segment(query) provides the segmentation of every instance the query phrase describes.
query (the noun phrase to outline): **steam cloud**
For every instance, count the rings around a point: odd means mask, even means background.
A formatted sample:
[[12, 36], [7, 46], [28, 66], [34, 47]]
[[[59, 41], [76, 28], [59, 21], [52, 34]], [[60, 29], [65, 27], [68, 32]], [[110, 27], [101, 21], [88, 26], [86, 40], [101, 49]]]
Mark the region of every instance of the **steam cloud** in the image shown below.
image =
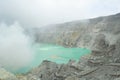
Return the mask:
[[19, 68], [25, 67], [32, 61], [33, 57], [32, 57], [33, 55], [32, 54], [31, 43], [29, 37], [24, 34], [24, 29], [18, 24], [20, 23], [15, 22], [14, 24], [9, 26], [4, 23], [1, 23], [0, 26], [0, 65], [4, 67], [9, 69], [14, 70], [21, 69]]

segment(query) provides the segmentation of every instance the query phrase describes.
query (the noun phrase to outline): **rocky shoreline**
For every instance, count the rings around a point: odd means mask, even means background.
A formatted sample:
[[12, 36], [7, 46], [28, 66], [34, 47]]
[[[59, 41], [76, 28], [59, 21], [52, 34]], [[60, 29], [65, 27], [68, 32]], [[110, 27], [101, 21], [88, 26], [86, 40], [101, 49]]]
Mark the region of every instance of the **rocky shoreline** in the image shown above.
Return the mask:
[[38, 67], [33, 69], [27, 73], [23, 75], [18, 75], [16, 76], [11, 73], [8, 72], [3, 69], [0, 70], [0, 73], [2, 70], [2, 74], [1, 72], [2, 76], [4, 72], [5, 77], [1, 76], [0, 79], [3, 80], [119, 80], [120, 78], [120, 57], [118, 53], [120, 52], [120, 50], [118, 50], [120, 47], [120, 43], [119, 39], [115, 45], [110, 45], [106, 47], [102, 46], [99, 46], [100, 50], [102, 48], [106, 48], [105, 50], [95, 51], [94, 51], [90, 54], [82, 57], [79, 61], [79, 62], [74, 61], [76, 60], [71, 60], [66, 64], [57, 64], [53, 62], [49, 61], [46, 60], [41, 63]]
[[[109, 45], [103, 44], [102, 46], [98, 45], [97, 46], [99, 50], [100, 51], [94, 51], [89, 55], [83, 57], [78, 61], [80, 62], [73, 61], [75, 60], [71, 60], [66, 64], [57, 64], [53, 62], [47, 61], [46, 60], [38, 67], [30, 71], [26, 76], [30, 78], [28, 80], [58, 80], [120, 80], [120, 54], [120, 50], [118, 50], [120, 47], [120, 40], [118, 39], [117, 43], [114, 45]], [[105, 42], [104, 41], [103, 39], [102, 43], [100, 42], [102, 41], [97, 41], [99, 45]], [[100, 50], [101, 49], [103, 50]], [[34, 76], [34, 79], [33, 78]]]

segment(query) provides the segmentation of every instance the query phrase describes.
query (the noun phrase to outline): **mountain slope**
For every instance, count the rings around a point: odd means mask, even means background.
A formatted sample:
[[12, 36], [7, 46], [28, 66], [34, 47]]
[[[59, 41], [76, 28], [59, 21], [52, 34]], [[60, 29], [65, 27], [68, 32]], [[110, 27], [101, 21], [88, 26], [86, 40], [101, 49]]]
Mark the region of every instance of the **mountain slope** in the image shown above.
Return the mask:
[[92, 49], [95, 42], [95, 40], [97, 37], [97, 36], [101, 35], [105, 37], [105, 41], [111, 45], [116, 43], [116, 42], [120, 35], [120, 12], [119, 14], [108, 16], [95, 18], [93, 19], [84, 20], [69, 22], [61, 24], [52, 25], [47, 27], [43, 27], [36, 30], [35, 29], [36, 35], [35, 33], [36, 39], [37, 42], [41, 42], [57, 44], [62, 45], [68, 47], [84, 47]]
[[28, 80], [30, 80], [34, 77], [36, 78], [34, 79], [47, 80], [120, 80], [120, 36], [120, 14], [115, 14], [117, 15], [105, 16], [107, 17], [102, 17], [86, 20], [70, 22], [62, 24], [58, 24], [51, 27], [49, 27], [37, 29], [36, 37], [36, 41], [39, 42], [41, 42], [57, 44], [69, 47], [83, 47], [90, 48], [92, 51], [93, 52], [89, 55], [83, 56], [80, 60], [79, 62], [72, 60], [69, 61], [68, 64], [57, 64], [53, 62], [47, 61], [45, 59], [41, 65], [36, 68], [32, 70], [27, 74]]

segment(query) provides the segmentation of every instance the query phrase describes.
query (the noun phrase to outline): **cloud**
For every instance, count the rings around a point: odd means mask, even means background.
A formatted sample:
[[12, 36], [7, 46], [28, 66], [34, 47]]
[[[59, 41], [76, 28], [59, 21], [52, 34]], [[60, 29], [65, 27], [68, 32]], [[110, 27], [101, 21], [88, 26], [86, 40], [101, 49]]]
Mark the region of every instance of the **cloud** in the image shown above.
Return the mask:
[[28, 66], [31, 62], [33, 58], [31, 43], [28, 36], [25, 35], [24, 32], [23, 28], [17, 23], [17, 22], [9, 26], [4, 23], [1, 23], [0, 26], [0, 65], [10, 70], [17, 70], [24, 67]]
[[120, 0], [0, 0], [0, 21], [4, 21], [10, 24], [17, 20], [22, 25], [28, 27], [40, 27], [44, 25], [59, 23], [70, 21], [83, 19], [90, 18], [94, 17], [107, 15], [112, 14], [119, 12], [120, 12], [120, 4], [119, 6]]

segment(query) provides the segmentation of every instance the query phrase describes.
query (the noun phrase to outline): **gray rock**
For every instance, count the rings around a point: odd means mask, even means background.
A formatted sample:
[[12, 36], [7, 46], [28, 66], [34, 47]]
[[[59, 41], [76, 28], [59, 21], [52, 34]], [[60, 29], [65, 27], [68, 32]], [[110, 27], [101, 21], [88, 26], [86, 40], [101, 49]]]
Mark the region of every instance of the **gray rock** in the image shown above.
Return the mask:
[[120, 78], [115, 78], [117, 79], [113, 79], [116, 80], [120, 80]]
[[79, 77], [74, 76], [70, 76], [65, 79], [66, 80], [83, 80], [78, 78]]
[[18, 80], [15, 75], [9, 72], [3, 68], [0, 68], [0, 80]]

